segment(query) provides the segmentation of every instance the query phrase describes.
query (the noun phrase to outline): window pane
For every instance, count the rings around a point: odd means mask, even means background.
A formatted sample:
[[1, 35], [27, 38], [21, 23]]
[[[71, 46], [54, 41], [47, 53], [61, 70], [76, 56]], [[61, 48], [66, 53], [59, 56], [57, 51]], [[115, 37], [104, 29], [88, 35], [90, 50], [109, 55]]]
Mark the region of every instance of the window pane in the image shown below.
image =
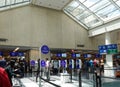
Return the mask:
[[120, 11], [118, 10], [114, 10], [116, 11], [109, 13], [111, 14], [106, 15], [108, 16], [108, 19], [114, 18], [115, 17], [120, 16]]
[[26, 1], [30, 1], [28, 0], [23, 0]]
[[101, 0], [100, 2], [90, 8], [91, 11], [95, 12], [109, 5], [111, 3], [107, 0]]
[[92, 28], [102, 24], [102, 22], [97, 19], [94, 20], [90, 22], [86, 23], [85, 23], [88, 27]]
[[86, 0], [83, 4], [87, 7], [89, 7], [96, 3], [97, 2], [101, 0]]
[[109, 6], [97, 12], [96, 14], [103, 18], [103, 19], [108, 17], [108, 15], [107, 14], [116, 10], [117, 8], [113, 5], [109, 5]]
[[120, 0], [119, 0], [115, 3], [120, 6]]
[[91, 15], [86, 18], [82, 20], [79, 20], [82, 22], [87, 26], [91, 28], [92, 27], [94, 27], [103, 23], [93, 15]]
[[5, 4], [5, 0], [0, 0], [0, 7], [4, 6]]
[[15, 2], [15, 0], [6, 0], [6, 5], [14, 4]]
[[89, 16], [82, 20], [81, 21], [85, 23], [92, 22], [90, 21], [97, 19], [92, 15]]
[[81, 13], [85, 10], [83, 7], [79, 6], [79, 7], [75, 9], [75, 10], [71, 13], [75, 16]]
[[118, 0], [112, 0], [115, 1], [120, 1]]
[[74, 10], [79, 4], [78, 2], [74, 1], [68, 5], [65, 9], [70, 12]]
[[78, 20], [82, 20], [86, 18], [87, 16], [91, 15], [91, 13], [87, 11], [85, 11], [85, 12], [76, 16], [76, 17]]
[[23, 2], [23, 0], [16, 0], [16, 3]]
[[85, 0], [78, 0], [81, 2], [87, 1]]

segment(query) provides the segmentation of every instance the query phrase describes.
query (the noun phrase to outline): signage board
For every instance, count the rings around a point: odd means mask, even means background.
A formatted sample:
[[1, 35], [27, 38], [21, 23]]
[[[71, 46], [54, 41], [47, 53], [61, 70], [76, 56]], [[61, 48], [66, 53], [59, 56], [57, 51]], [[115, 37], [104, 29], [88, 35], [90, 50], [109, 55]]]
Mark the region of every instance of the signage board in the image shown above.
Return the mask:
[[41, 48], [41, 52], [44, 54], [48, 54], [49, 52], [49, 47], [47, 45], [43, 45]]

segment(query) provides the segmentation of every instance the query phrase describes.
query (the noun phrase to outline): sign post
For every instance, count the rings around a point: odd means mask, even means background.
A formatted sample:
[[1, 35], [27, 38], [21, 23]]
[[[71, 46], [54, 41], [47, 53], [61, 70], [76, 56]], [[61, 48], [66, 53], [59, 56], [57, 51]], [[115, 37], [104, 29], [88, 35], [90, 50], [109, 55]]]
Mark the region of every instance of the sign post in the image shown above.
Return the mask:
[[[46, 59], [50, 51], [49, 47], [46, 45], [42, 45], [39, 49], [41, 54], [41, 58], [40, 56], [41, 60], [41, 63], [40, 61], [41, 65], [40, 69], [41, 71], [41, 67], [45, 67], [46, 65], [46, 61], [44, 59], [45, 57]], [[41, 87], [41, 79], [40, 77], [39, 83], [39, 87]], [[49, 78], [50, 76], [50, 72], [48, 76]]]

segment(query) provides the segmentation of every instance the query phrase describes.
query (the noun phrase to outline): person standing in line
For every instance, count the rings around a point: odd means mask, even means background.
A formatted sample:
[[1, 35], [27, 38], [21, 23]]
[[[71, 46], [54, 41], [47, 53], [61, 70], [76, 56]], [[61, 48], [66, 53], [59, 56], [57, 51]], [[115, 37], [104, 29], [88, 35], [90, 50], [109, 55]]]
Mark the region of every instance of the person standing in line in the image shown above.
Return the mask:
[[6, 61], [0, 54], [0, 65], [1, 67], [5, 67], [6, 65]]
[[50, 80], [49, 76], [49, 72], [50, 60], [49, 62], [48, 58], [46, 58], [46, 68], [45, 66], [46, 72], [46, 77], [48, 81]]
[[37, 60], [38, 64], [38, 65], [36, 77], [36, 82], [39, 80], [37, 80], [40, 73], [40, 59]]
[[6, 67], [6, 61], [2, 58], [4, 57], [0, 56], [0, 87], [12, 87], [12, 85], [8, 76], [8, 74], [4, 68]]
[[0, 87], [12, 87], [12, 86], [8, 77], [8, 75], [5, 70], [4, 68], [0, 67]]
[[105, 73], [104, 72], [104, 60], [102, 58], [100, 61], [100, 66], [101, 72]]

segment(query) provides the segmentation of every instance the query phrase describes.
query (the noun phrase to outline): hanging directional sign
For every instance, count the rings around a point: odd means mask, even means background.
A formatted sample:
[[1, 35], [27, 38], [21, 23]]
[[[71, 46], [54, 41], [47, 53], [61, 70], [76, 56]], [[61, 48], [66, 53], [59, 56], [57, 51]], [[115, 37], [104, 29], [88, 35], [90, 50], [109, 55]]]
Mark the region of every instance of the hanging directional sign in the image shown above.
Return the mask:
[[49, 47], [47, 45], [43, 45], [41, 48], [41, 52], [44, 54], [48, 54], [49, 52]]

